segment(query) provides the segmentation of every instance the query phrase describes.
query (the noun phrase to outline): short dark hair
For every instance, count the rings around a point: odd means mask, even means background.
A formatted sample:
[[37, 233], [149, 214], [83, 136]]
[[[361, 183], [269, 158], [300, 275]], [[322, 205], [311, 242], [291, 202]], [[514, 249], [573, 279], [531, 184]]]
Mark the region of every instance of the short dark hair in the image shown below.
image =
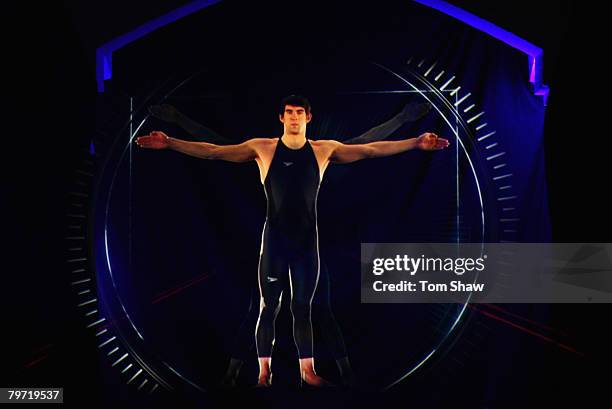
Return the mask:
[[311, 107], [308, 99], [300, 95], [289, 95], [281, 100], [279, 108], [279, 115], [282, 116], [284, 115], [286, 105], [290, 105], [294, 106], [303, 107], [307, 115], [310, 114]]

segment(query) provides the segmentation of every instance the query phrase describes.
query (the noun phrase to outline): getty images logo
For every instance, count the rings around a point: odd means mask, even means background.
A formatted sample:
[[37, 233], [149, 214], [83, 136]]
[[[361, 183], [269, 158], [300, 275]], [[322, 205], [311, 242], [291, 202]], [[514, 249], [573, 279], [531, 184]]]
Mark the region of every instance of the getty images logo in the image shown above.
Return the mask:
[[462, 275], [466, 272], [476, 271], [480, 272], [484, 270], [485, 266], [484, 262], [487, 258], [486, 254], [479, 258], [464, 258], [448, 257], [444, 258], [438, 257], [426, 257], [422, 255], [419, 257], [411, 257], [404, 255], [397, 255], [393, 258], [377, 258], [373, 259], [373, 266], [372, 273], [375, 275], [381, 275], [387, 271], [407, 271], [411, 276], [420, 271], [451, 271], [458, 275]]

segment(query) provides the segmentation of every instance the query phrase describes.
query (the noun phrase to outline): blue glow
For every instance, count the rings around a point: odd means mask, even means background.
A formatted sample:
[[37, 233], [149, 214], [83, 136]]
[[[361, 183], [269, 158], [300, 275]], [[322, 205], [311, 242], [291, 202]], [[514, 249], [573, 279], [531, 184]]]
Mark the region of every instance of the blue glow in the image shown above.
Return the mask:
[[162, 27], [209, 6], [217, 3], [222, 0], [196, 0], [186, 5], [178, 8], [172, 11], [146, 23], [129, 32], [122, 35], [104, 44], [96, 50], [96, 78], [98, 86], [98, 92], [104, 92], [104, 81], [112, 78], [112, 56], [113, 52], [129, 44]]
[[[549, 94], [549, 87], [542, 84], [543, 72], [543, 50], [521, 38], [477, 16], [441, 0], [414, 0], [418, 3], [430, 7], [461, 21], [502, 41], [528, 55], [529, 80], [534, 86], [534, 94], [542, 97], [545, 105]], [[176, 21], [184, 17], [221, 1], [222, 0], [196, 0], [146, 23], [129, 32], [118, 37], [104, 44], [96, 50], [96, 76], [98, 87], [98, 92], [104, 92], [104, 81], [112, 78], [112, 56], [113, 52], [161, 27]]]
[[534, 94], [542, 97], [545, 106], [549, 92], [549, 86], [542, 84], [543, 72], [543, 50], [510, 32], [499, 27], [477, 16], [448, 3], [440, 0], [415, 0], [416, 2], [439, 11], [475, 28], [523, 52], [528, 55], [529, 80], [534, 86]]

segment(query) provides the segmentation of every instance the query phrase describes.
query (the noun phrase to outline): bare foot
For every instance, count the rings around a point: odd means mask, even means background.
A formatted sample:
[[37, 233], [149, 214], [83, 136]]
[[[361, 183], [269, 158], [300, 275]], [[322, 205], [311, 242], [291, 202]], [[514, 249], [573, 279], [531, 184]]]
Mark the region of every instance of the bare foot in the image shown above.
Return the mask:
[[268, 374], [270, 375], [260, 375], [257, 383], [256, 388], [264, 388], [271, 387], [272, 385], [272, 374]]
[[334, 385], [321, 377], [313, 373], [304, 372], [302, 376], [302, 381], [311, 386], [318, 387], [333, 387]]

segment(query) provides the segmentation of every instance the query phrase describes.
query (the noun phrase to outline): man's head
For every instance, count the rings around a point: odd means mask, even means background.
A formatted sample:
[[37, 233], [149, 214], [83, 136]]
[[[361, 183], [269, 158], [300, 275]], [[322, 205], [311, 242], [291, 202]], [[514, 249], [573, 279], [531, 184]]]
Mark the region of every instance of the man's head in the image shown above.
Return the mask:
[[279, 119], [284, 125], [285, 134], [296, 134], [305, 133], [307, 123], [311, 120], [312, 116], [310, 110], [311, 109], [310, 104], [306, 98], [298, 95], [291, 95], [282, 99], [279, 109]]

